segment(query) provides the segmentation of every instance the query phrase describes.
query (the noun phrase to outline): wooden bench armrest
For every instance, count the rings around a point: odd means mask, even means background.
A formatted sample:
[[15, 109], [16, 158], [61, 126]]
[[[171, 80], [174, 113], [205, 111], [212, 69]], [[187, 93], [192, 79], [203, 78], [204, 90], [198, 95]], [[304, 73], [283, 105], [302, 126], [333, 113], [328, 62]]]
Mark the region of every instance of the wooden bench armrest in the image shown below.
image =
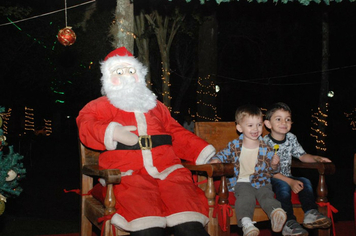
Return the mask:
[[99, 177], [105, 179], [106, 183], [109, 184], [119, 184], [121, 181], [121, 171], [118, 169], [103, 169], [101, 168], [97, 165], [84, 165], [82, 171], [83, 174], [90, 176], [94, 176]]
[[220, 183], [218, 195], [219, 195], [219, 204], [228, 204], [228, 197], [229, 193], [228, 192], [227, 181], [226, 177], [234, 175], [234, 164], [228, 163], [218, 163], [208, 164], [196, 165], [192, 163], [183, 163], [184, 166], [191, 171], [204, 172], [208, 175], [208, 181], [205, 190], [205, 196], [207, 197], [209, 206], [215, 205], [215, 199], [216, 193], [214, 185], [214, 177], [220, 177]]
[[229, 176], [233, 176], [234, 174], [234, 164], [228, 163], [218, 163], [208, 164], [196, 165], [192, 163], [183, 163], [184, 167], [192, 171], [206, 172], [209, 178], [210, 177], [214, 177]]
[[298, 160], [293, 160], [292, 164], [292, 168], [300, 168], [313, 169], [317, 169], [319, 174], [319, 178], [317, 188], [317, 197], [316, 202], [324, 202], [324, 203], [328, 202], [328, 197], [327, 199], [328, 191], [325, 179], [325, 175], [331, 175], [335, 173], [335, 166], [332, 162], [330, 163], [323, 162], [313, 163], [305, 163]]
[[105, 207], [104, 214], [106, 215], [110, 215], [116, 212], [115, 205], [116, 205], [116, 201], [113, 189], [113, 185], [115, 184], [119, 184], [121, 181], [121, 174], [120, 170], [116, 169], [103, 169], [101, 168], [97, 165], [84, 165], [82, 169], [82, 173], [88, 176], [103, 178], [104, 179], [106, 183], [107, 191], [104, 202]]
[[309, 163], [302, 162], [298, 160], [294, 159], [293, 158], [292, 164], [292, 168], [300, 168], [313, 169], [317, 169], [319, 174], [326, 175], [331, 175], [335, 173], [335, 167], [334, 163], [330, 162], [329, 163], [325, 162]]

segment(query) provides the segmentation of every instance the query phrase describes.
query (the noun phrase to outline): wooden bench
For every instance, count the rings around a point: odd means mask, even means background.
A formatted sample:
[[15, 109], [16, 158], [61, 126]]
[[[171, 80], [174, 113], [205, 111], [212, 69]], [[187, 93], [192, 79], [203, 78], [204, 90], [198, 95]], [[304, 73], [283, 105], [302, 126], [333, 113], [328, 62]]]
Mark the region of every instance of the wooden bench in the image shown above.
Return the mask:
[[[209, 201], [210, 211], [210, 220], [207, 231], [211, 236], [220, 235], [230, 235], [230, 225], [237, 225], [235, 213], [226, 221], [227, 229], [225, 232], [218, 226], [218, 219], [213, 217], [213, 213], [215, 205], [215, 198], [217, 194], [219, 197], [219, 204], [228, 204], [228, 193], [226, 181], [226, 176], [233, 176], [233, 164], [220, 164], [214, 167], [207, 165], [197, 166], [188, 164], [184, 165], [193, 172], [203, 173], [205, 168], [210, 172], [205, 175], [209, 181], [201, 186], [206, 193], [206, 195]], [[229, 141], [238, 138], [235, 126], [235, 122], [195, 122], [195, 134], [213, 145], [218, 151], [224, 149], [227, 145]], [[317, 194], [316, 203], [327, 203], [328, 201], [327, 195], [328, 193], [327, 187], [325, 179], [325, 175], [329, 175], [335, 173], [335, 167], [333, 163], [303, 163], [297, 160], [293, 160], [292, 168], [299, 168], [314, 169], [318, 171], [319, 177], [316, 192]], [[254, 221], [259, 222], [269, 220], [264, 211], [258, 206], [257, 206], [254, 213]], [[293, 205], [294, 212], [298, 222], [303, 223], [304, 213], [300, 204], [296, 205]], [[216, 193], [213, 182], [217, 177], [220, 178], [221, 184], [217, 193]], [[330, 229], [318, 229], [318, 235], [321, 236], [330, 235]], [[327, 207], [319, 207], [319, 211], [326, 215], [327, 215]], [[267, 130], [264, 130], [263, 135], [268, 134]], [[205, 176], [201, 175], [200, 180]]]
[[[102, 235], [113, 235], [113, 229], [117, 235], [128, 235], [130, 233], [111, 227], [110, 220], [99, 223], [97, 219], [112, 215], [115, 211], [115, 198], [112, 190], [114, 184], [120, 184], [121, 178], [121, 174], [120, 170], [106, 170], [98, 168], [98, 162], [99, 152], [85, 147], [81, 143], [79, 144], [81, 167], [81, 236], [91, 236], [93, 226], [104, 230]], [[210, 236], [230, 235], [230, 225], [236, 224], [236, 219], [235, 215], [226, 220], [228, 230], [224, 231], [219, 227], [218, 218], [212, 216], [217, 194], [219, 197], [219, 205], [228, 204], [228, 192], [226, 182], [226, 178], [233, 175], [233, 164], [215, 164], [193, 165], [185, 163], [185, 166], [194, 172], [199, 173], [199, 180], [206, 179], [206, 183], [199, 185], [205, 192], [210, 207], [209, 214], [210, 221], [206, 228]], [[226, 146], [228, 142], [238, 137], [235, 131], [235, 126], [234, 122], [197, 122], [195, 125], [195, 131], [197, 135], [214, 145], [217, 150], [221, 150]], [[328, 202], [327, 195], [327, 187], [325, 181], [325, 175], [334, 173], [336, 167], [331, 163], [309, 163], [293, 162], [293, 167], [317, 169], [319, 174], [319, 179], [317, 187], [317, 202]], [[90, 195], [86, 195], [93, 187], [94, 178], [101, 178], [105, 179], [108, 188], [104, 205]], [[255, 211], [254, 220], [258, 222], [268, 220], [266, 215], [261, 208], [256, 207]], [[299, 206], [294, 206], [295, 212], [300, 223], [303, 218], [303, 212]], [[220, 187], [218, 191], [215, 190], [213, 181], [217, 179], [221, 181]], [[330, 235], [330, 230], [317, 230], [320, 236]], [[326, 214], [326, 208], [319, 208], [320, 211]]]

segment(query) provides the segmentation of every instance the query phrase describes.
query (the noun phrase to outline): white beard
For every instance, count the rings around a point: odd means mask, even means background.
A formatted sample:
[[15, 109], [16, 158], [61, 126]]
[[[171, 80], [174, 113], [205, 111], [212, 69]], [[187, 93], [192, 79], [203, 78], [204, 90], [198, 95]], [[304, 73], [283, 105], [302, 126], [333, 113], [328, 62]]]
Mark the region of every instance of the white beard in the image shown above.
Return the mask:
[[146, 86], [142, 81], [136, 81], [134, 77], [130, 76], [121, 76], [119, 85], [114, 85], [107, 79], [102, 79], [102, 93], [107, 96], [111, 104], [118, 108], [128, 112], [140, 112], [144, 113], [150, 110], [155, 107], [157, 102], [156, 97]]

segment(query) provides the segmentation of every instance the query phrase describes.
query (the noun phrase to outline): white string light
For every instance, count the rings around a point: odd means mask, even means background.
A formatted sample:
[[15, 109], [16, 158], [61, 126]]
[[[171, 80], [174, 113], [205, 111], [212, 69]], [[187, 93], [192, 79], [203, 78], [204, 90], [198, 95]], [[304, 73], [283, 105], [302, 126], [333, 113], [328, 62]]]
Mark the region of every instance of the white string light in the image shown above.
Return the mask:
[[67, 28], [67, 1], [65, 0], [65, 25]]
[[[322, 112], [320, 107], [318, 107], [318, 111], [313, 113], [311, 117], [312, 117], [312, 126], [313, 124], [317, 128], [311, 127], [311, 131], [310, 136], [314, 138], [316, 142], [316, 144], [315, 148], [318, 150], [324, 151], [324, 153], [327, 149], [325, 140], [327, 136], [327, 135], [324, 131], [319, 128], [318, 129], [320, 123], [325, 129], [328, 125], [327, 120], [328, 116], [327, 114]], [[326, 103], [326, 111], [324, 112], [328, 112], [328, 103]]]
[[95, 0], [90, 0], [90, 1], [79, 4], [66, 8], [50, 12], [35, 16], [19, 20], [15, 21], [10, 21], [12, 22], [0, 24], [0, 28], [2, 26], [10, 25], [16, 23], [22, 22], [45, 16], [57, 13], [63, 11], [67, 11], [65, 10], [74, 8], [91, 3], [97, 1]]

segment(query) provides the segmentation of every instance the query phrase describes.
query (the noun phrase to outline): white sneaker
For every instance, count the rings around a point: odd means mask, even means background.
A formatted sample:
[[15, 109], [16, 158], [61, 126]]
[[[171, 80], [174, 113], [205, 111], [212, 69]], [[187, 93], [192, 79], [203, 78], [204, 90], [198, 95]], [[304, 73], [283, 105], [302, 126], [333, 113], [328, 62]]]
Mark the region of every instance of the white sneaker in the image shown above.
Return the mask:
[[258, 236], [260, 232], [258, 228], [253, 225], [252, 223], [247, 223], [249, 224], [244, 225], [242, 229], [243, 231], [243, 236]]
[[282, 208], [277, 208], [272, 211], [270, 216], [272, 231], [275, 232], [281, 232], [285, 222], [286, 222], [287, 216], [285, 212]]

